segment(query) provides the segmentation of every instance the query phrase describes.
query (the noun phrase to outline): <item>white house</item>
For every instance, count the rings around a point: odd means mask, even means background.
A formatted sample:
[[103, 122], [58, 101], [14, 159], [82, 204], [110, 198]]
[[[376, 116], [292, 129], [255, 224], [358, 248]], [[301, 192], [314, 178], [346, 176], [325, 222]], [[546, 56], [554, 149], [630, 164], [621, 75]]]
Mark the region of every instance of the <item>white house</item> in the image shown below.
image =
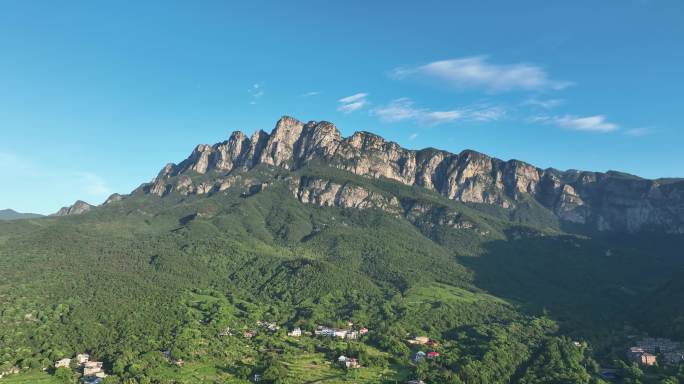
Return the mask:
[[77, 360], [78, 364], [82, 365], [89, 361], [89, 355], [87, 354], [78, 354], [76, 357], [76, 362]]
[[347, 330], [341, 329], [335, 329], [334, 332], [334, 336], [338, 337], [339, 338], [345, 338], [347, 334]]
[[56, 363], [55, 361], [54, 367], [57, 368], [63, 367], [68, 368], [70, 367], [71, 359], [72, 358], [64, 358], [60, 360], [59, 359]]
[[347, 331], [345, 334], [345, 338], [348, 339], [354, 340], [358, 338], [359, 333], [356, 331]]
[[341, 355], [338, 359], [338, 364], [346, 368], [360, 368], [360, 366], [356, 358], [350, 358], [343, 355]]

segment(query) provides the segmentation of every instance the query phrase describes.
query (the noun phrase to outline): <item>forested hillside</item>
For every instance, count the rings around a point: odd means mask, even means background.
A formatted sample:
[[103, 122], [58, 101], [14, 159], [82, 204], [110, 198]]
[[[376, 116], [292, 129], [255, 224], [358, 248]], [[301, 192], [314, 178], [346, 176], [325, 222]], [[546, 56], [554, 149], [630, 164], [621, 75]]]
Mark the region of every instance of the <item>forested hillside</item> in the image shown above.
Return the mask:
[[[74, 382], [76, 370], [52, 367], [57, 360], [83, 353], [103, 363], [107, 383], [204, 383], [247, 382], [257, 376], [263, 382], [285, 383], [400, 382], [418, 378], [430, 383], [601, 383], [600, 367], [619, 367], [631, 335], [681, 336], [681, 280], [671, 274], [684, 266], [682, 235], [655, 232], [623, 233], [571, 229], [536, 201], [519, 195], [514, 208], [456, 201], [428, 189], [383, 178], [369, 178], [314, 162], [293, 171], [265, 164], [246, 169], [200, 173], [191, 170], [168, 179], [182, 184], [185, 176], [196, 186], [223, 176], [229, 183], [208, 193], [187, 193], [182, 188], [165, 191], [162, 198], [142, 188], [79, 214], [0, 223], [0, 372], [21, 371], [3, 378], [0, 382]], [[319, 326], [369, 330], [354, 340], [314, 335]], [[356, 359], [361, 368], [344, 368], [337, 363], [340, 355]], [[642, 379], [657, 382], [666, 372], [654, 371]], [[658, 309], [644, 315], [643, 308], [653, 297]], [[634, 377], [626, 367], [619, 379], [629, 383]], [[302, 329], [302, 336], [287, 336], [295, 327]]]
[[1, 209], [0, 212], [0, 220], [14, 220], [21, 219], [34, 218], [41, 217], [42, 215], [30, 213], [23, 213], [15, 211], [11, 209]]

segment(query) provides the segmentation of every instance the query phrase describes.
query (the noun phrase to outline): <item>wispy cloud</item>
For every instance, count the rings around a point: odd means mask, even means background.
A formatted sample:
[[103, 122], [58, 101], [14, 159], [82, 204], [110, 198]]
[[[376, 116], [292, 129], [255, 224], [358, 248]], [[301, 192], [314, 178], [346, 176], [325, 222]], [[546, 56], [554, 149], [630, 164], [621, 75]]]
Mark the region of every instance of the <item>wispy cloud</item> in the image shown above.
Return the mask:
[[438, 81], [455, 89], [477, 89], [492, 93], [498, 93], [510, 91], [531, 91], [560, 90], [573, 83], [565, 81], [559, 81], [551, 79], [542, 67], [532, 64], [525, 63], [505, 64], [498, 64], [488, 63], [488, 56], [473, 56], [446, 60], [436, 61], [415, 67], [402, 67], [393, 69], [390, 74], [394, 79], [402, 79], [412, 77]]
[[564, 99], [543, 99], [531, 98], [526, 100], [521, 103], [523, 105], [537, 107], [545, 109], [551, 109], [559, 106], [564, 103]]
[[413, 140], [414, 140], [418, 137], [418, 133], [413, 133], [407, 138], [412, 141]]
[[464, 108], [466, 118], [470, 120], [479, 121], [481, 122], [496, 121], [500, 120], [504, 118], [506, 114], [506, 108], [499, 106], [492, 106], [484, 104], [482, 105], [476, 105]]
[[436, 111], [425, 108], [417, 107], [412, 99], [406, 98], [396, 99], [385, 105], [375, 108], [371, 111], [371, 115], [378, 117], [381, 121], [391, 123], [406, 121], [412, 121], [426, 125], [435, 125], [452, 122], [459, 120], [478, 121], [488, 121], [499, 120], [505, 113], [504, 108], [485, 105], [474, 105], [461, 108], [442, 111]]
[[107, 184], [103, 178], [93, 173], [89, 172], [76, 172], [75, 174], [77, 179], [76, 181], [80, 186], [85, 193], [91, 196], [96, 197], [105, 197], [111, 194], [112, 190], [107, 186]]
[[0, 171], [4, 176], [19, 177], [38, 177], [42, 176], [42, 172], [40, 170], [30, 159], [22, 157], [10, 152], [0, 152]]
[[566, 129], [579, 131], [598, 132], [611, 132], [619, 129], [619, 125], [607, 121], [605, 115], [598, 115], [582, 117], [571, 115], [566, 115], [564, 116], [536, 116], [530, 119], [530, 121], [540, 123], [554, 125]]
[[[17, 191], [22, 189], [24, 197], [19, 197], [14, 191], [0, 191], [0, 201], [4, 201], [16, 208], [21, 208], [28, 211], [41, 211], [46, 214], [48, 210], [72, 203], [78, 199], [90, 201], [100, 201], [111, 194], [113, 190], [102, 176], [90, 171], [79, 169], [68, 169], [60, 168], [59, 172], [55, 172], [55, 165], [13, 152], [0, 150], [0, 173], [12, 179]], [[50, 196], [46, 198], [43, 186], [49, 186]], [[37, 208], [42, 205], [47, 205], [42, 208]], [[51, 208], [46, 208], [51, 205], [55, 205]], [[24, 207], [19, 206], [24, 203]]]
[[356, 110], [363, 108], [367, 103], [367, 99], [368, 93], [356, 93], [356, 94], [345, 97], [338, 100], [340, 104], [337, 109], [339, 111], [345, 113], [350, 113]]
[[625, 130], [624, 133], [625, 135], [635, 137], [640, 137], [652, 134], [655, 130], [651, 127], [640, 127], [636, 128], [633, 128]]
[[321, 94], [323, 92], [317, 91], [311, 91], [300, 95], [302, 97], [311, 97], [316, 96]]
[[250, 96], [250, 104], [252, 105], [257, 104], [258, 99], [259, 99], [265, 94], [263, 89], [263, 85], [259, 83], [255, 83], [247, 91]]
[[429, 125], [435, 125], [443, 123], [451, 122], [457, 120], [462, 119], [464, 115], [464, 112], [459, 110], [450, 110], [448, 111], [426, 111], [419, 116], [419, 120], [421, 120], [425, 123]]
[[423, 113], [423, 111], [414, 107], [413, 101], [407, 98], [400, 98], [393, 101], [386, 105], [375, 108], [371, 111], [371, 115], [377, 116], [381, 120], [385, 122], [398, 122], [408, 120], [416, 119], [416, 117]]

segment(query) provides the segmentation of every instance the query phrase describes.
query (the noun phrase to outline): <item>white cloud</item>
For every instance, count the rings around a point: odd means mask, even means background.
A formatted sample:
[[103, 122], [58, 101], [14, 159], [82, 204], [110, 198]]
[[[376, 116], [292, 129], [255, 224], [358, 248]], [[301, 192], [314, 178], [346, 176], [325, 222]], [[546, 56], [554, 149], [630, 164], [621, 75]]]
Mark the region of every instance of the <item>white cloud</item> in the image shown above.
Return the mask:
[[364, 100], [368, 95], [367, 93], [358, 93], [353, 95], [342, 98], [338, 100], [341, 103], [350, 103]]
[[366, 105], [366, 101], [362, 99], [362, 101], [355, 102], [347, 104], [340, 105], [337, 109], [338, 111], [346, 113], [349, 113], [359, 109]]
[[415, 140], [418, 136], [418, 134], [416, 133], [412, 133], [409, 137], [408, 139], [411, 140]]
[[407, 98], [400, 98], [393, 101], [386, 105], [375, 108], [371, 111], [371, 114], [378, 117], [385, 122], [397, 122], [415, 119], [425, 111], [417, 109], [413, 106], [413, 101]]
[[375, 108], [371, 111], [371, 115], [376, 116], [382, 121], [390, 123], [405, 121], [413, 121], [421, 124], [430, 125], [435, 125], [452, 122], [459, 120], [478, 121], [490, 121], [497, 120], [503, 117], [505, 113], [504, 109], [500, 107], [494, 107], [486, 105], [476, 105], [455, 109], [443, 111], [435, 111], [425, 108], [416, 107], [413, 101], [409, 97], [392, 100], [389, 104]]
[[476, 121], [484, 122], [501, 120], [506, 114], [506, 110], [502, 107], [498, 106], [478, 105], [470, 107], [466, 108], [465, 113], [468, 119]]
[[457, 110], [451, 110], [449, 111], [435, 111], [425, 112], [421, 117], [422, 120], [431, 125], [436, 124], [444, 123], [454, 121], [460, 119], [464, 116], [464, 112]]
[[497, 93], [509, 91], [527, 91], [560, 90], [572, 84], [566, 81], [551, 80], [544, 69], [536, 65], [524, 63], [508, 64], [502, 65], [489, 63], [486, 56], [472, 56], [470, 57], [436, 61], [412, 68], [395, 68], [391, 73], [392, 77], [398, 79], [413, 77], [435, 80], [456, 89], [481, 89], [491, 93]]
[[255, 105], [253, 104], [257, 104], [258, 99], [260, 99], [265, 93], [263, 89], [263, 85], [259, 83], [254, 83], [247, 91], [250, 96], [250, 104]]
[[311, 97], [316, 96], [321, 94], [323, 92], [317, 91], [309, 91], [311, 92], [307, 92], [301, 95], [301, 97]]
[[356, 93], [356, 94], [339, 99], [338, 101], [340, 104], [337, 109], [339, 111], [345, 113], [349, 113], [362, 108], [367, 104], [367, 93]]
[[640, 127], [638, 128], [634, 128], [624, 131], [624, 134], [629, 136], [636, 137], [640, 137], [652, 134], [654, 130], [650, 127]]
[[566, 129], [579, 131], [600, 132], [611, 132], [619, 129], [618, 125], [607, 121], [604, 115], [598, 115], [582, 117], [571, 115], [567, 115], [563, 116], [537, 116], [532, 118], [530, 121], [554, 125]]

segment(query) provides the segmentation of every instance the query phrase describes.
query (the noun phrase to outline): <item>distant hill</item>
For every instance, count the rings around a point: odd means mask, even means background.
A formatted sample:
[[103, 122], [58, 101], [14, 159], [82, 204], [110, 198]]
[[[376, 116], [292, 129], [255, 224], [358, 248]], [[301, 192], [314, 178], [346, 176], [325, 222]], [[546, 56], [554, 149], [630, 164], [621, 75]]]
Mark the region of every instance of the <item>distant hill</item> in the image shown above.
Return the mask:
[[0, 220], [10, 220], [27, 219], [41, 217], [43, 216], [39, 214], [29, 213], [23, 213], [10, 209], [4, 209], [0, 211]]

